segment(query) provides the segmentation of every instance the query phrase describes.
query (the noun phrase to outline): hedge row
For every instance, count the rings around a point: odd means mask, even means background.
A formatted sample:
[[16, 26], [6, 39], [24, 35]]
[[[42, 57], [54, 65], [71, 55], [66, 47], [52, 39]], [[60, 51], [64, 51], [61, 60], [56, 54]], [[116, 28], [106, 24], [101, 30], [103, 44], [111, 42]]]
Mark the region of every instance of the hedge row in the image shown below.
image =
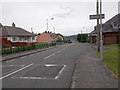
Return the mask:
[[49, 47], [51, 46], [55, 46], [57, 44], [55, 43], [39, 43], [41, 44], [30, 45], [26, 46], [18, 47], [13, 48], [5, 49], [1, 51], [0, 52], [2, 55], [5, 55], [13, 53], [23, 52], [24, 51], [37, 49]]

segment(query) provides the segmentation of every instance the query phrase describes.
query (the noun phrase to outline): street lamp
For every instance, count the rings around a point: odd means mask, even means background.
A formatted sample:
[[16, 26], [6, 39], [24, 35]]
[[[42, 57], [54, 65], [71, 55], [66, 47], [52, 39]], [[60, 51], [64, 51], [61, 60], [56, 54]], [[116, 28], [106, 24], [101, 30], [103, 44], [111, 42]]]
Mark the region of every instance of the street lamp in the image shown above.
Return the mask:
[[46, 20], [47, 32], [48, 30], [48, 20], [54, 20], [54, 18], [49, 18], [51, 19], [46, 19]]

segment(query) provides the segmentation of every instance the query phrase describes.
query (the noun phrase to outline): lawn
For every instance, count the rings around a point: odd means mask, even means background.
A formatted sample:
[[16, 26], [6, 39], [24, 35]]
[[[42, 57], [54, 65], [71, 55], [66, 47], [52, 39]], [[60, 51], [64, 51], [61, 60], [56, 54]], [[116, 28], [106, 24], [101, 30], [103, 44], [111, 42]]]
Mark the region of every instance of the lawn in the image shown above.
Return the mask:
[[107, 47], [116, 47], [120, 46], [120, 44], [108, 44], [103, 46]]
[[[114, 49], [110, 50], [105, 50], [104, 53], [104, 62], [109, 69], [118, 77], [120, 77], [120, 71], [119, 72], [119, 75], [117, 71], [120, 70], [120, 66], [119, 65], [119, 69], [118, 69], [118, 62], [120, 65], [120, 60], [119, 62], [118, 58], [119, 60], [118, 55], [118, 49]], [[97, 55], [99, 56], [98, 52]], [[120, 53], [120, 48], [119, 51]]]

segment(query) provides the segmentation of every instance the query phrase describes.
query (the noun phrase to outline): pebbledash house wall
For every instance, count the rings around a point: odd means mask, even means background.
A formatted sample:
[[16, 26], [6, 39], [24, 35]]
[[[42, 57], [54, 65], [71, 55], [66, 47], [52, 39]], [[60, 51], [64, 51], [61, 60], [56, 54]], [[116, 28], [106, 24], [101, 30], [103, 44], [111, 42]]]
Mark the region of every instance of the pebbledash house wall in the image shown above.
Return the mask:
[[50, 34], [44, 32], [43, 34], [42, 32], [42, 34], [38, 36], [37, 41], [39, 43], [47, 43], [55, 41], [54, 40], [50, 35]]
[[[35, 36], [33, 37], [29, 36], [31, 37], [19, 37], [15, 36], [17, 37], [7, 37], [7, 40], [10, 40], [12, 42], [31, 42], [29, 43], [33, 42], [36, 42], [36, 37]], [[15, 39], [15, 40], [14, 41], [14, 39]]]
[[16, 42], [23, 42], [32, 43], [36, 42], [36, 38], [38, 37], [33, 36], [35, 37], [19, 37], [15, 36], [17, 37], [0, 37], [0, 41], [3, 41], [3, 43], [6, 38], [7, 41]]

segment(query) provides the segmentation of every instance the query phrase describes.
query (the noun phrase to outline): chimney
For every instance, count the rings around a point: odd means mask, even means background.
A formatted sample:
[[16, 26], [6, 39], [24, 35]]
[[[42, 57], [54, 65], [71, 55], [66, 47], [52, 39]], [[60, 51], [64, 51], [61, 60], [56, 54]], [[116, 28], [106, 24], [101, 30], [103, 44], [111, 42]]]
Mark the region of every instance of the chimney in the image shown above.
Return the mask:
[[12, 26], [13, 27], [17, 26], [15, 25], [13, 21]]

